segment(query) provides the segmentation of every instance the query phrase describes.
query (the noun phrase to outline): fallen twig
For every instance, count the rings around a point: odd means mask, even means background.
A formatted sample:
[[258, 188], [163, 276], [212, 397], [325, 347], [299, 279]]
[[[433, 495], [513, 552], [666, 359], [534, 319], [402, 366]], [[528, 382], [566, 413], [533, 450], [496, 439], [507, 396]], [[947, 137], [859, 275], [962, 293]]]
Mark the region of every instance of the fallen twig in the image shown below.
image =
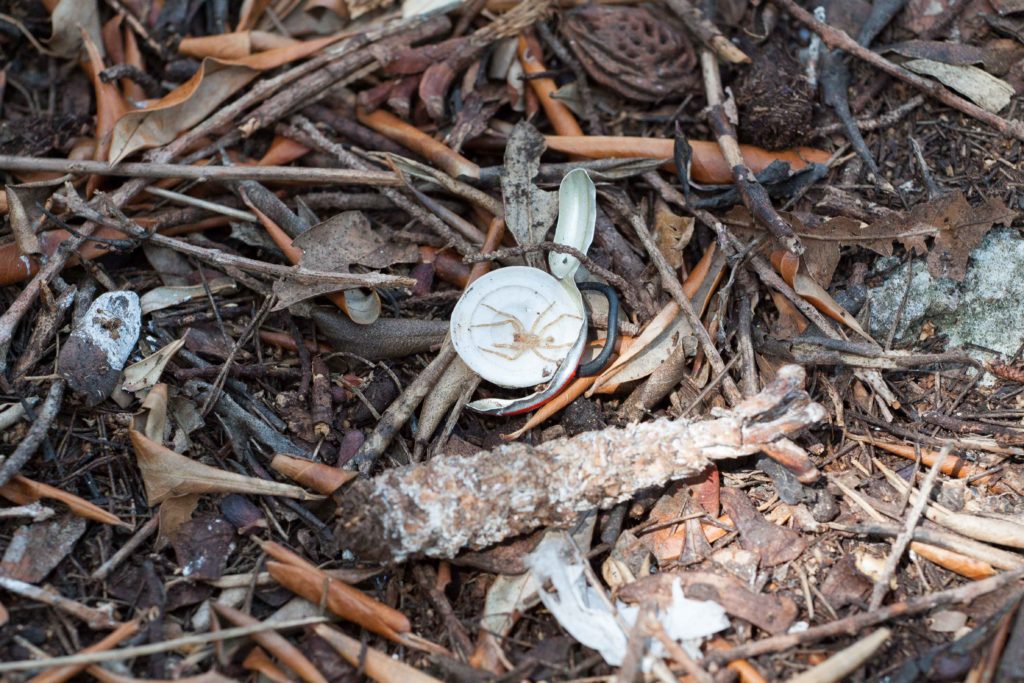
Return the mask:
[[329, 620], [321, 615], [285, 621], [267, 621], [248, 626], [228, 628], [213, 632], [196, 634], [154, 643], [106, 651], [71, 655], [46, 659], [33, 659], [9, 662], [0, 662], [0, 673], [4, 673], [83, 664], [95, 664], [103, 662], [125, 660], [165, 652], [171, 652], [183, 648], [242, 637], [269, 631], [282, 631], [300, 627], [324, 623]]
[[23, 172], [50, 172], [115, 176], [149, 179], [173, 178], [182, 179], [229, 181], [248, 180], [290, 182], [308, 184], [343, 185], [397, 186], [403, 184], [395, 174], [386, 171], [282, 166], [206, 166], [162, 163], [125, 162], [113, 165], [100, 161], [64, 159], [0, 155], [0, 170]]
[[1024, 576], [1024, 568], [950, 589], [920, 596], [873, 611], [863, 612], [797, 633], [780, 635], [746, 643], [724, 651], [713, 651], [706, 655], [711, 661], [721, 664], [738, 659], [745, 659], [765, 654], [772, 653], [842, 635], [852, 635], [867, 627], [900, 617], [911, 616], [945, 605], [969, 602], [979, 597], [1012, 585]]
[[63, 395], [66, 384], [63, 379], [58, 379], [51, 386], [46, 398], [43, 402], [31, 427], [11, 455], [5, 459], [0, 458], [0, 487], [6, 484], [14, 476], [18, 474], [20, 470], [42, 444], [51, 424], [56, 417], [61, 407]]
[[772, 0], [820, 36], [829, 47], [841, 49], [862, 60], [934, 97], [944, 104], [993, 127], [1002, 134], [1024, 141], [1024, 123], [1005, 119], [982, 108], [955, 94], [937, 82], [917, 75], [899, 66], [877, 53], [862, 46], [845, 32], [819, 21], [810, 13], [796, 4], [795, 0]]
[[880, 606], [889, 589], [889, 583], [906, 549], [913, 537], [914, 530], [918, 523], [940, 470], [940, 465], [948, 453], [948, 446], [943, 452], [942, 457], [935, 460], [931, 466], [921, 488], [921, 493], [915, 501], [906, 516], [904, 528], [893, 542], [891, 550], [881, 573], [877, 578], [873, 587], [869, 603], [869, 610], [875, 610]]
[[712, 22], [696, 7], [687, 0], [667, 0], [667, 5], [685, 24], [688, 29], [718, 57], [728, 62], [735, 64], [750, 63], [750, 58], [739, 48], [728, 40]]
[[730, 167], [733, 182], [744, 204], [755, 218], [760, 223], [789, 251], [796, 254], [803, 254], [804, 248], [793, 229], [773, 208], [767, 191], [757, 180], [744, 159], [736, 135], [735, 128], [726, 111], [725, 96], [717, 59], [709, 49], [701, 50], [701, 67], [708, 104], [708, 119], [715, 135], [723, 156]]

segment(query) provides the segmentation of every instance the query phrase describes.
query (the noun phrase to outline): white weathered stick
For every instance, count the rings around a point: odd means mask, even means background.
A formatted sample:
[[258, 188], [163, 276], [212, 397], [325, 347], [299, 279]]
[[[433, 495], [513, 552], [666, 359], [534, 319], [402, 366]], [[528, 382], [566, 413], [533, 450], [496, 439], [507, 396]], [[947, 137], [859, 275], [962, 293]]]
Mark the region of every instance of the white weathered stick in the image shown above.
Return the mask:
[[695, 421], [661, 419], [642, 424], [587, 433], [568, 439], [557, 439], [535, 447], [516, 443], [468, 456], [437, 458], [427, 463], [390, 470], [374, 479], [358, 481], [334, 494], [339, 506], [339, 534], [345, 547], [364, 558], [397, 563], [413, 556], [451, 557], [465, 547], [479, 549], [541, 526], [566, 525], [581, 511], [609, 507], [633, 496], [638, 491], [699, 473], [714, 460], [752, 454], [825, 418], [825, 408], [811, 401], [802, 388], [805, 376], [800, 366], [785, 366], [763, 391], [715, 419]]

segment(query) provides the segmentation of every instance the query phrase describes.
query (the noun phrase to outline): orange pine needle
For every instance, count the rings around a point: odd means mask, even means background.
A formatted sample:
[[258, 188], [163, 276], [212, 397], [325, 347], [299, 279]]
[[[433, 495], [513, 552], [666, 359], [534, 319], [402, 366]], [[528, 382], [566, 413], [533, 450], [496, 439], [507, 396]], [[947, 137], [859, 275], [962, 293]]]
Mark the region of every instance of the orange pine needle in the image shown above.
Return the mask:
[[[541, 77], [528, 80], [529, 86], [537, 96], [543, 109], [556, 133], [563, 136], [584, 136], [584, 132], [567, 106], [553, 97], [557, 85], [553, 79]], [[546, 72], [547, 68], [541, 60], [542, 51], [536, 38], [529, 32], [525, 32], [519, 36], [518, 49], [519, 60], [525, 73], [531, 75]]]
[[296, 482], [321, 494], [330, 495], [349, 481], [357, 476], [354, 472], [340, 469], [319, 463], [289, 456], [282, 454], [276, 454], [270, 463], [273, 469]]

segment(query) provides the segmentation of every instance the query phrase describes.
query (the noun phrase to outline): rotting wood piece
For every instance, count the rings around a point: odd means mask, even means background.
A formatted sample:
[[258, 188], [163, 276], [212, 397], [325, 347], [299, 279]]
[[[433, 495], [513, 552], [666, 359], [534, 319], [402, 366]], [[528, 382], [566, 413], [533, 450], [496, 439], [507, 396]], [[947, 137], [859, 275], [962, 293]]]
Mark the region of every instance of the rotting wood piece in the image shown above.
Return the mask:
[[826, 417], [824, 407], [811, 401], [802, 387], [806, 375], [800, 366], [785, 366], [763, 391], [715, 419], [691, 422], [662, 419], [637, 425], [586, 433], [570, 439], [556, 439], [536, 447], [516, 443], [468, 456], [440, 457], [427, 463], [390, 470], [374, 479], [358, 481], [335, 495], [339, 505], [338, 537], [345, 540], [345, 547], [362, 558], [396, 563], [414, 556], [452, 557], [464, 547], [479, 549], [541, 526], [568, 524], [579, 511], [610, 507], [644, 489], [701, 472], [713, 460], [752, 454], [778, 439], [790, 436]]

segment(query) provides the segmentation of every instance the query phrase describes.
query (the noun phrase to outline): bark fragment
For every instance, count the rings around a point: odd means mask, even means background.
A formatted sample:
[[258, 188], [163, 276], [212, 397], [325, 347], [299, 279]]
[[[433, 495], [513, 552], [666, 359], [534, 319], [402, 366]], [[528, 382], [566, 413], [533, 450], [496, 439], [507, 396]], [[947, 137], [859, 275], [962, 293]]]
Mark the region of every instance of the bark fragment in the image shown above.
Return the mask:
[[464, 547], [479, 549], [541, 526], [568, 524], [579, 511], [610, 507], [633, 496], [637, 491], [698, 473], [713, 460], [753, 454], [774, 441], [793, 434], [825, 417], [825, 410], [803, 391], [804, 370], [796, 365], [781, 368], [775, 381], [760, 393], [716, 419], [689, 422], [662, 419], [643, 424], [585, 433], [570, 439], [557, 439], [536, 447], [516, 443], [468, 456], [441, 457], [427, 463], [391, 470], [371, 480], [360, 480], [338, 494], [339, 537], [343, 546], [365, 559], [398, 562], [414, 556], [452, 557]]

